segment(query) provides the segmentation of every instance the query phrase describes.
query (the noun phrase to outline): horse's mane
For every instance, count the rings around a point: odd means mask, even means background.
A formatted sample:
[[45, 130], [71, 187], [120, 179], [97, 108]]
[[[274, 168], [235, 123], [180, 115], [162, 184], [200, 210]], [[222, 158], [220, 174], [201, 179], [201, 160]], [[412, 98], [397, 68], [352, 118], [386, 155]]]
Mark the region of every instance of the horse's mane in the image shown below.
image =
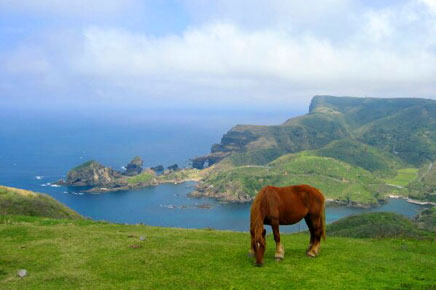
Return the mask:
[[261, 190], [253, 202], [252, 207], [251, 205], [250, 220], [250, 229], [253, 233], [255, 240], [257, 241], [261, 240], [260, 238], [262, 235], [264, 228], [264, 218], [265, 216], [263, 200], [264, 200], [264, 190]]

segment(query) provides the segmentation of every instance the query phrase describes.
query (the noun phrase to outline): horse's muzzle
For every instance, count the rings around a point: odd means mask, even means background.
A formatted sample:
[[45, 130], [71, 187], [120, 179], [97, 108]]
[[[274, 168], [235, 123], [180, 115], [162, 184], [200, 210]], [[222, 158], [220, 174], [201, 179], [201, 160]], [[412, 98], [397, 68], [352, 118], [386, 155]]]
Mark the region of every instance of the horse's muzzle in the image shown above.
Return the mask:
[[255, 263], [255, 266], [258, 267], [262, 267], [263, 265], [263, 263]]

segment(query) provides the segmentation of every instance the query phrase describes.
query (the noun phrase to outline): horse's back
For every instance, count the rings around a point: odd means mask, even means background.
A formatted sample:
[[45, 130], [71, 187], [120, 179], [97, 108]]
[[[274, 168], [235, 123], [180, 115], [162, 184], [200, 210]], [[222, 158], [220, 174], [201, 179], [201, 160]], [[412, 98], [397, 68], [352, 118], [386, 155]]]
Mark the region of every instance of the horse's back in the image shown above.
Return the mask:
[[320, 190], [312, 186], [305, 184], [295, 185], [282, 187], [268, 186], [265, 187], [260, 191], [271, 196], [275, 195], [283, 201], [290, 200], [294, 202], [298, 199], [301, 202], [305, 203], [313, 201], [324, 203], [325, 200], [323, 195]]
[[278, 217], [281, 224], [292, 224], [297, 222], [303, 218], [308, 214], [313, 213], [318, 213], [324, 205], [324, 198], [321, 192], [317, 188], [304, 184], [302, 185], [296, 185], [283, 187], [265, 186], [259, 193], [259, 197], [268, 203], [269, 212], [272, 217]]

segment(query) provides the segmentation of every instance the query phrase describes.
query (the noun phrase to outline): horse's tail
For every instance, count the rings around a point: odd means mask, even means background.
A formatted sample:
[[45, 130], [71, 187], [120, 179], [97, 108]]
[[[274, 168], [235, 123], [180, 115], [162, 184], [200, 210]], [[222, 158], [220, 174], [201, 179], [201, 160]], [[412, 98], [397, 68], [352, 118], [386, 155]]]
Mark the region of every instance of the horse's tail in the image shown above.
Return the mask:
[[323, 204], [323, 207], [321, 217], [322, 234], [322, 237], [325, 242], [326, 237], [326, 233], [325, 224], [326, 226], [325, 217], [325, 204]]

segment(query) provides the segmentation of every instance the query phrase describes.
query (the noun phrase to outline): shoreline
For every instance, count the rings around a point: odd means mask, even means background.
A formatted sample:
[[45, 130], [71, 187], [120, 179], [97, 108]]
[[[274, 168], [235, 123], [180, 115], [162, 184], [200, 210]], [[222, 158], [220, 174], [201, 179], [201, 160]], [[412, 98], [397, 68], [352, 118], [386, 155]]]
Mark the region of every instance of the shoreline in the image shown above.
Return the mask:
[[429, 205], [436, 206], [436, 204], [435, 202], [425, 201], [418, 200], [409, 198], [409, 197], [402, 196], [390, 194], [389, 193], [388, 197], [394, 199], [403, 199], [410, 203], [420, 205]]
[[[198, 185], [201, 184], [201, 178], [189, 178], [183, 179], [179, 178], [173, 179], [161, 179], [155, 178], [153, 182], [147, 183], [131, 184], [124, 186], [112, 188], [108, 187], [95, 187], [85, 191], [84, 192], [92, 194], [104, 194], [104, 193], [138, 189], [158, 186], [162, 184], [172, 184], [176, 185], [188, 182], [194, 182], [198, 183], [193, 191], [188, 194], [187, 197], [194, 198], [211, 198], [219, 202], [234, 203], [248, 203], [253, 201], [254, 197], [248, 196], [231, 195], [224, 193], [219, 193], [202, 188]], [[376, 204], [366, 204], [351, 200], [347, 202], [330, 198], [325, 199], [326, 204], [333, 204], [339, 206], [354, 208], [364, 208], [366, 209], [379, 207], [383, 202]], [[427, 205], [436, 206], [436, 202], [424, 201], [418, 200], [403, 196], [391, 194], [387, 194], [387, 198], [398, 199], [403, 199], [410, 203], [424, 206]], [[65, 186], [67, 185], [57, 183], [58, 186]]]

